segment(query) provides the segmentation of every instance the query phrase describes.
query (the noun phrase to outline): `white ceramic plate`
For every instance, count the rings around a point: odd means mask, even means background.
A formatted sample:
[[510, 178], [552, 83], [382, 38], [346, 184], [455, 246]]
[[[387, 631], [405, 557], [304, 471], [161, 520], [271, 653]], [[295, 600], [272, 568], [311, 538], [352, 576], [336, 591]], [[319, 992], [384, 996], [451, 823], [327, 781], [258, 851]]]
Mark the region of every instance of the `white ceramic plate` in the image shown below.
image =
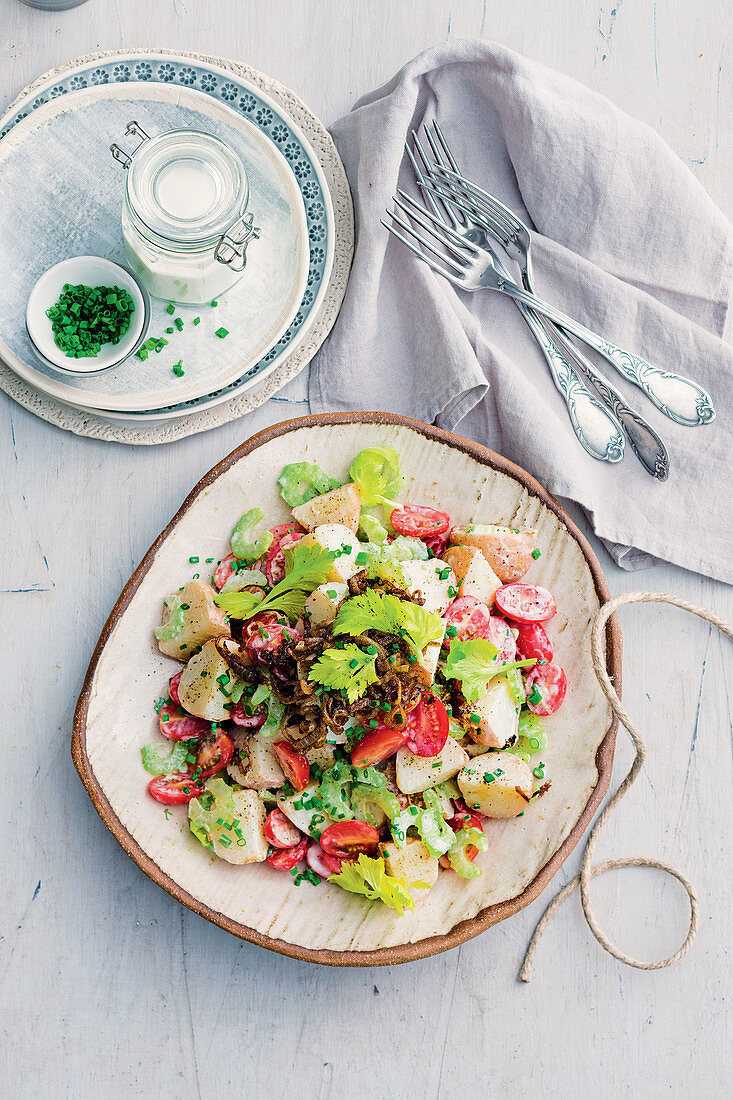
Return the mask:
[[[233, 452], [201, 480], [150, 550], [122, 594], [99, 640], [77, 708], [72, 753], [81, 776], [107, 827], [147, 874], [190, 908], [238, 936], [297, 958], [340, 965], [371, 965], [407, 961], [453, 947], [533, 901], [576, 844], [602, 798], [610, 778], [616, 725], [593, 672], [589, 643], [590, 625], [600, 602], [609, 599], [605, 581], [587, 542], [545, 490], [506, 459], [462, 438], [392, 414], [362, 413], [309, 417], [268, 428]], [[523, 817], [484, 822], [491, 848], [476, 859], [484, 875], [467, 881], [443, 874], [434, 889], [421, 894], [414, 912], [399, 917], [385, 907], [325, 884], [317, 889], [294, 888], [292, 878], [261, 863], [239, 868], [214, 858], [189, 833], [185, 808], [174, 808], [167, 821], [148, 793], [138, 750], [156, 737], [157, 719], [151, 704], [180, 664], [160, 654], [153, 637], [164, 595], [191, 575], [190, 554], [215, 559], [224, 554], [231, 527], [246, 503], [262, 507], [271, 523], [288, 517], [275, 481], [285, 462], [317, 461], [333, 475], [345, 478], [352, 458], [363, 447], [376, 444], [396, 446], [407, 482], [404, 499], [446, 508], [456, 524], [478, 518], [536, 529], [542, 552], [526, 579], [550, 587], [559, 605], [550, 630], [558, 662], [566, 669], [569, 687], [562, 709], [546, 721], [549, 743], [543, 758], [551, 788]], [[620, 633], [613, 622], [609, 632], [608, 669], [618, 681], [621, 660]]]
[[[47, 395], [87, 409], [139, 413], [191, 401], [235, 383], [276, 345], [299, 310], [308, 277], [310, 250], [303, 199], [294, 173], [285, 157], [262, 131], [224, 104], [197, 90], [161, 83], [102, 85], [73, 92], [44, 104], [12, 128], [0, 144], [0, 254], [16, 278], [0, 283], [0, 355], [19, 376]], [[120, 221], [125, 176], [109, 152], [110, 142], [123, 138], [126, 123], [134, 118], [150, 133], [186, 126], [215, 133], [242, 157], [251, 181], [250, 207], [263, 236], [248, 250], [248, 264], [242, 280], [219, 301], [218, 307], [177, 307], [186, 333], [166, 335], [171, 319], [164, 302], [153, 299], [150, 335], [167, 336], [170, 342], [162, 352], [143, 361], [134, 357], [102, 374], [84, 378], [69, 378], [35, 357], [24, 324], [25, 301], [34, 282], [49, 265], [79, 252], [119, 260], [124, 258]], [[184, 358], [184, 377], [174, 376], [171, 366]], [[230, 331], [224, 341], [213, 336], [220, 326]], [[25, 179], [34, 178], [34, 188], [23, 187]]]

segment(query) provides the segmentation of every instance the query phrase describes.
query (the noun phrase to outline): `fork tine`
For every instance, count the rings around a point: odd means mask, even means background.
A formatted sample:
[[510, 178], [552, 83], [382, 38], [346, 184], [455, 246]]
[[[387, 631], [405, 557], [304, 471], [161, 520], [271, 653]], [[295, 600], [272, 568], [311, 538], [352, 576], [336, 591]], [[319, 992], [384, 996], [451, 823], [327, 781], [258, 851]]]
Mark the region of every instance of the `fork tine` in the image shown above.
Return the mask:
[[[434, 166], [444, 167], [443, 155], [440, 148], [427, 125], [424, 125], [423, 128], [426, 138], [431, 148], [435, 164], [428, 167], [428, 176], [434, 177]], [[448, 210], [450, 218], [456, 228], [460, 227], [464, 229], [468, 227], [468, 221], [464, 214], [443, 195], [441, 201], [444, 207]]]
[[441, 243], [445, 237], [460, 247], [476, 255], [480, 255], [480, 249], [472, 242], [456, 233], [439, 218], [433, 215], [416, 201], [411, 195], [398, 188], [397, 193], [409, 206], [394, 196], [393, 201], [411, 217], [430, 231], [430, 226], [425, 223], [424, 219], [426, 218], [441, 230]]
[[[425, 177], [414, 155], [407, 142], [405, 142], [404, 147], [406, 153], [412, 165], [418, 184], [421, 185], [424, 181]], [[430, 192], [422, 191], [437, 216], [442, 219], [438, 202], [434, 195]]]
[[[510, 236], [499, 222], [487, 211], [461, 196], [449, 191], [450, 201], [469, 215], [474, 220], [485, 226], [500, 242], [505, 248], [510, 242]], [[430, 177], [423, 182], [422, 186], [441, 195], [442, 191], [438, 180], [437, 184], [434, 177]]]
[[393, 226], [380, 219], [382, 225], [394, 236], [398, 239], [419, 258], [423, 261], [433, 270], [457, 286], [462, 287], [462, 281], [453, 274], [447, 271], [408, 239]]
[[[463, 226], [463, 219], [459, 217], [443, 198], [441, 198], [441, 204], [446, 216], [441, 215], [440, 209], [435, 208], [438, 215], [444, 221], [448, 220], [452, 223], [454, 227]], [[428, 175], [432, 174], [433, 167], [422, 145], [416, 132], [413, 129], [412, 134], [414, 143], [426, 171]]]
[[431, 227], [426, 230], [450, 252], [460, 260], [464, 260], [463, 264], [456, 263], [453, 259], [437, 249], [408, 222], [399, 217], [394, 211], [387, 211], [393, 220], [424, 247], [433, 253], [436, 257], [461, 274], [465, 274], [465, 256], [454, 250], [450, 244], [441, 237]]
[[459, 167], [448, 145], [441, 128], [436, 120], [433, 120], [433, 128], [436, 136], [450, 167], [455, 173], [460, 174]]
[[438, 170], [448, 176], [447, 183], [454, 183], [458, 186], [470, 197], [475, 201], [483, 203], [496, 218], [504, 222], [509, 232], [514, 233], [520, 228], [528, 232], [527, 228], [521, 220], [499, 200], [458, 172], [440, 165]]

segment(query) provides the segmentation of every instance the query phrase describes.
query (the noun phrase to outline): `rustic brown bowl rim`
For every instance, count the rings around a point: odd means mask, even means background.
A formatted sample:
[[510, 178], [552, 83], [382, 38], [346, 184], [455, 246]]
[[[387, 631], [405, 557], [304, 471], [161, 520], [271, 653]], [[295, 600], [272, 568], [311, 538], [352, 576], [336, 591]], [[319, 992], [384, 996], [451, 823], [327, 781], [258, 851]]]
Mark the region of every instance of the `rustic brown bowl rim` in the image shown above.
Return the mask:
[[[417, 960], [454, 948], [514, 914], [536, 899], [580, 840], [608, 788], [611, 774], [618, 721], [614, 715], [595, 756], [598, 780], [572, 830], [561, 845], [522, 892], [515, 897], [487, 907], [472, 918], [460, 922], [446, 934], [435, 935], [411, 943], [365, 951], [312, 949], [267, 936], [209, 907], [181, 887], [152, 860], [118, 819], [91, 767], [86, 750], [86, 723], [94, 674], [107, 641], [149, 569], [159, 547], [205, 488], [236, 462], [269, 441], [302, 428], [358, 423], [407, 427], [429, 439], [454, 448], [520, 482], [533, 495], [540, 499], [556, 516], [579, 545], [591, 571], [601, 605], [611, 597], [599, 563], [589, 543], [558, 502], [527, 472], [483, 445], [403, 415], [384, 412], [347, 412], [309, 415], [283, 421], [262, 430], [240, 445], [204, 475], [186, 498], [176, 514], [153, 543], [118, 598], [95, 646], [75, 711], [71, 749], [74, 764], [100, 818], [124, 850], [150, 878], [184, 906], [241, 939], [298, 960], [334, 966], [385, 966]], [[620, 694], [622, 638], [616, 614], [609, 619], [607, 630], [607, 668], [616, 689]]]

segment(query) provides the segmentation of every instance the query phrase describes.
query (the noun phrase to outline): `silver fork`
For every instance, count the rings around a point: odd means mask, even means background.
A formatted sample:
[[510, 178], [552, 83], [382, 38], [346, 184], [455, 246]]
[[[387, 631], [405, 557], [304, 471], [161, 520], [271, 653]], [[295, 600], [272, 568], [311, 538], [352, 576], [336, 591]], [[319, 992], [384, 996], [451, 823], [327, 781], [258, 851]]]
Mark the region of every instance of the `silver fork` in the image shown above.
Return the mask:
[[[595, 390], [614, 414], [627, 434], [633, 451], [648, 473], [661, 481], [667, 480], [669, 470], [669, 456], [665, 445], [657, 433], [638, 412], [629, 406], [621, 395], [563, 332], [549, 320], [541, 318], [546, 335], [572, 363], [575, 368]], [[477, 208], [470, 214], [454, 205], [447, 196], [435, 197], [406, 143], [405, 148], [414, 167], [420, 186], [436, 214], [441, 217], [441, 207], [457, 233], [490, 250], [502, 275], [509, 277], [509, 273], [492, 247], [496, 239], [511, 256], [518, 259], [525, 290], [533, 291], [528, 236], [526, 250], [512, 248], [513, 241], [508, 234], [506, 223]], [[433, 121], [433, 134], [426, 125], [425, 133], [435, 160], [434, 164], [429, 161], [414, 131], [412, 137], [429, 178], [441, 180], [433, 171], [435, 167], [452, 170], [460, 180], [464, 180], [438, 123]]]
[[[522, 303], [517, 303], [519, 309], [545, 355], [554, 383], [564, 400], [574, 433], [585, 450], [594, 458], [600, 461], [617, 462], [623, 458], [625, 440], [619, 424], [609, 410], [591, 394], [569, 362], [548, 336], [543, 327], [539, 315]], [[425, 212], [406, 192], [398, 190], [399, 197], [395, 196], [393, 202], [409, 216], [420, 220]], [[411, 155], [416, 172], [420, 175], [418, 166]], [[402, 226], [406, 225], [393, 214]]]
[[[546, 303], [537, 300], [534, 306], [564, 329], [575, 334], [596, 351], [625, 378], [638, 386], [661, 411], [676, 423], [686, 426], [696, 426], [711, 422], [716, 415], [710, 396], [698, 383], [677, 373], [663, 371], [635, 355], [611, 343]], [[519, 264], [524, 288], [534, 294], [531, 261], [531, 233], [521, 219], [486, 191], [466, 179], [456, 168], [435, 165], [434, 174], [426, 182], [427, 187], [440, 197], [446, 198], [472, 217], [489, 217], [492, 222], [492, 230], [508, 253]], [[445, 143], [436, 122], [435, 129]]]

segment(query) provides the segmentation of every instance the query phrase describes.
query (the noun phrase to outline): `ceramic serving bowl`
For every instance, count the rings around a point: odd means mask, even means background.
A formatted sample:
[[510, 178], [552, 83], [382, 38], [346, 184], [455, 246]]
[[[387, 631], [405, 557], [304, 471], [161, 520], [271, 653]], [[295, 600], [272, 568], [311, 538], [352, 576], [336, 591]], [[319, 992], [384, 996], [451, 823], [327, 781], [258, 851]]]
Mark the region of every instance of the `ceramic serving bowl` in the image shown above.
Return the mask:
[[[150, 303], [148, 293], [134, 274], [118, 263], [98, 256], [79, 256], [69, 258], [56, 264], [44, 272], [34, 285], [29, 296], [26, 309], [26, 328], [34, 350], [45, 363], [66, 374], [77, 375], [96, 374], [122, 363], [140, 347], [146, 335], [150, 314]], [[96, 356], [85, 358], [68, 357], [55, 343], [51, 322], [46, 313], [47, 309], [56, 302], [66, 284], [93, 286], [118, 286], [129, 293], [133, 300], [135, 308], [129, 328], [116, 344], [104, 344]]]
[[[73, 760], [98, 813], [121, 845], [146, 874], [186, 906], [235, 935], [259, 945], [302, 960], [341, 966], [380, 965], [407, 962], [452, 948], [520, 910], [539, 895], [582, 836], [609, 784], [617, 726], [592, 670], [589, 641], [592, 619], [609, 595], [600, 567], [587, 541], [553, 498], [527, 473], [481, 445], [402, 416], [383, 413], [343, 413], [307, 417], [272, 426], [244, 443], [201, 479], [143, 559], [118, 600], [96, 646], [76, 710], [72, 746]], [[394, 445], [407, 481], [405, 500], [433, 505], [449, 512], [454, 524], [475, 520], [535, 528], [542, 553], [525, 579], [551, 588], [559, 607], [550, 627], [557, 660], [566, 670], [569, 686], [564, 706], [546, 722], [549, 744], [543, 759], [551, 787], [524, 816], [507, 821], [485, 821], [490, 851], [477, 857], [484, 874], [470, 881], [443, 873], [434, 889], [417, 899], [415, 910], [400, 917], [382, 905], [327, 885], [294, 887], [292, 878], [261, 863], [239, 868], [214, 858], [190, 835], [184, 808], [164, 817], [163, 808], [148, 795], [139, 749], [156, 738], [157, 720], [151, 704], [180, 665], [159, 653], [153, 635], [164, 595], [202, 568], [189, 561], [222, 558], [232, 526], [245, 510], [259, 505], [273, 524], [289, 514], [277, 493], [276, 479], [285, 463], [301, 460], [316, 461], [331, 474], [345, 479], [353, 455], [368, 445]], [[616, 687], [620, 688], [621, 634], [613, 617], [607, 632], [607, 667]]]

